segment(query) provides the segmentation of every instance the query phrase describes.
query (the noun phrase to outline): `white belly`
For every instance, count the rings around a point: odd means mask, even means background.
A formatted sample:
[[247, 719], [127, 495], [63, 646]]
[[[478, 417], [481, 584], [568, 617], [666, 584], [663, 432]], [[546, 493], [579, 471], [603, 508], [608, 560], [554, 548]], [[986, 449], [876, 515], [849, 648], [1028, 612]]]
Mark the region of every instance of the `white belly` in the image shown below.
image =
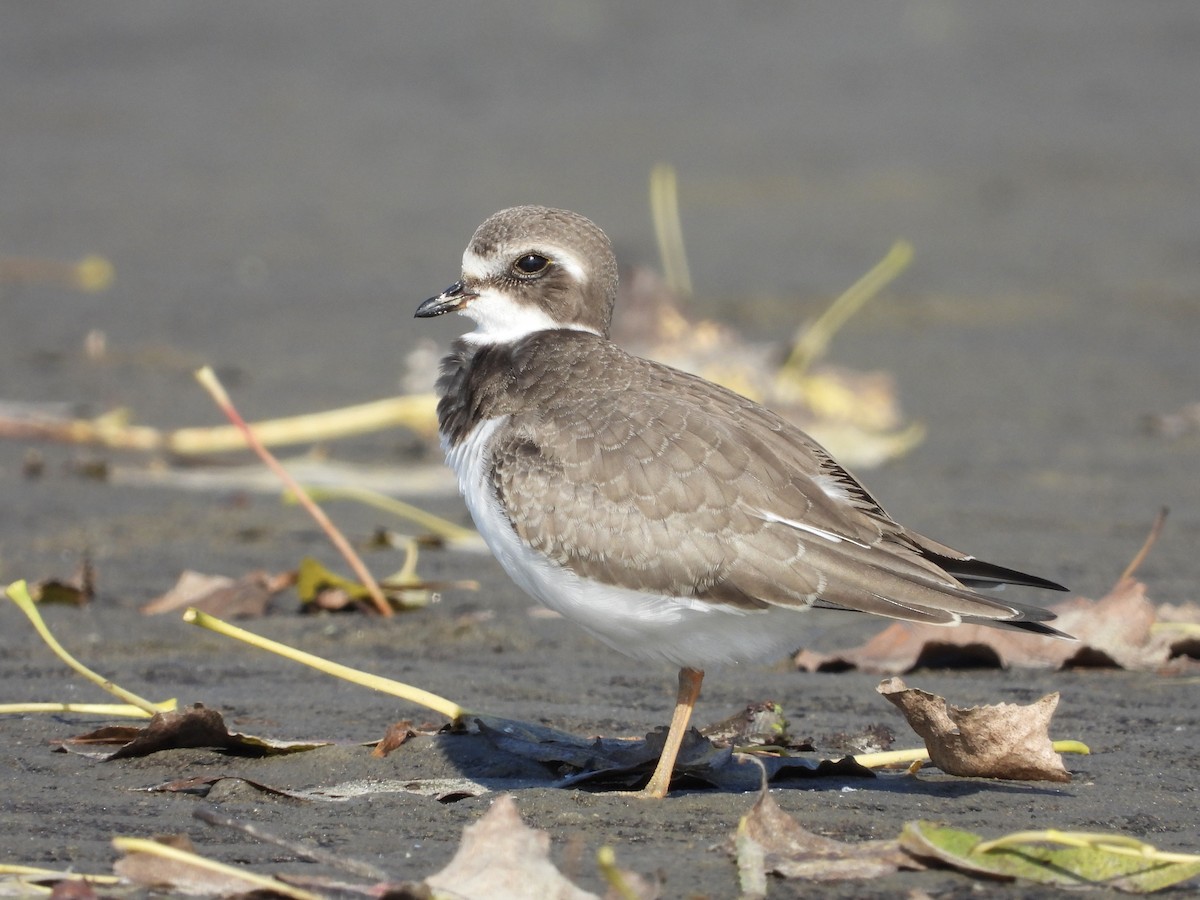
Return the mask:
[[499, 504], [490, 479], [490, 462], [487, 451], [491, 436], [507, 421], [502, 418], [482, 422], [457, 447], [447, 450], [447, 461], [456, 472], [462, 494], [478, 530], [509, 576], [523, 589], [540, 602], [580, 625], [595, 637], [623, 653], [641, 660], [658, 660], [703, 670], [718, 665], [779, 657], [798, 648], [802, 644], [805, 618], [800, 611], [773, 607], [762, 611], [747, 611], [684, 597], [674, 597], [625, 589], [584, 578], [550, 560], [521, 541]]

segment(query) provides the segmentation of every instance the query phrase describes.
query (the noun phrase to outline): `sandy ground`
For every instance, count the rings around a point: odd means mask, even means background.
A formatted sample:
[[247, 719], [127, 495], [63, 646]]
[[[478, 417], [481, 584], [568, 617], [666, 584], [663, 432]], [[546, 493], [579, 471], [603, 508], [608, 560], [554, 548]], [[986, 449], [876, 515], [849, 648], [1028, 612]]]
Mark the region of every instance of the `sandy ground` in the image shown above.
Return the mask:
[[[73, 257], [103, 252], [118, 270], [113, 289], [92, 297], [47, 284], [0, 284], [0, 400], [64, 403], [87, 415], [125, 404], [140, 421], [166, 427], [219, 421], [189, 372], [203, 362], [220, 368], [248, 416], [282, 415], [374, 399], [398, 389], [405, 353], [423, 336], [447, 343], [460, 324], [413, 322], [415, 304], [455, 279], [461, 247], [482, 217], [513, 202], [576, 207], [606, 227], [627, 263], [655, 260], [644, 179], [661, 159], [679, 166], [683, 221], [702, 309], [762, 337], [790, 330], [863, 272], [899, 236], [914, 242], [918, 261], [894, 290], [837, 338], [836, 362], [895, 374], [906, 409], [930, 429], [922, 448], [863, 479], [901, 521], [979, 555], [1055, 578], [1094, 598], [1109, 588], [1162, 504], [1173, 509], [1166, 533], [1140, 573], [1158, 602], [1196, 600], [1200, 437], [1168, 440], [1145, 431], [1143, 417], [1200, 400], [1200, 118], [1200, 16], [1192, 3], [1092, 3], [1085, 18], [1039, 4], [958, 4], [923, 1], [877, 8], [573, 3], [438, 5], [263, 3], [242, 9], [129, 3], [12, 5], [0, 13], [0, 257]], [[188, 774], [240, 774], [281, 787], [313, 787], [359, 778], [472, 774], [470, 755], [420, 742], [381, 762], [353, 744], [421, 711], [331, 682], [138, 608], [188, 568], [233, 574], [334, 555], [300, 514], [259, 493], [139, 487], [79, 477], [81, 459], [145, 470], [145, 458], [44, 446], [45, 475], [23, 477], [24, 444], [0, 443], [0, 581], [67, 574], [83, 552], [99, 567], [99, 599], [89, 608], [47, 611], [63, 643], [131, 690], [219, 707], [237, 728], [281, 738], [333, 738], [345, 745], [269, 762], [185, 750], [107, 765], [49, 750], [46, 743], [92, 727], [83, 717], [9, 717], [0, 722], [0, 861], [107, 871], [113, 835], [188, 831], [215, 857], [271, 871], [317, 868], [192, 819], [200, 803], [381, 866], [400, 879], [438, 870], [489, 797], [446, 804], [400, 792], [341, 803], [301, 803], [224, 785], [206, 799], [137, 790]], [[999, 784], [943, 777], [783, 785], [776, 799], [813, 830], [843, 838], [892, 837], [906, 819], [935, 818], [992, 834], [1035, 826], [1123, 831], [1169, 848], [1196, 850], [1196, 682], [1141, 674], [976, 672], [914, 674], [909, 681], [965, 705], [1064, 694], [1054, 733], [1091, 744], [1070, 785]], [[295, 616], [291, 599], [253, 627], [306, 649], [445, 693], [468, 706], [586, 734], [640, 734], [668, 718], [674, 673], [629, 663], [562, 622], [529, 616], [529, 603], [484, 556], [427, 554], [427, 576], [480, 579], [480, 593], [449, 592], [437, 607], [389, 622]], [[664, 873], [666, 896], [734, 896], [734, 866], [714, 849], [753, 802], [750, 796], [688, 790], [659, 805], [547, 786], [516, 791], [526, 821], [553, 834], [556, 859], [598, 890], [592, 852], [608, 842], [631, 869]], [[751, 699], [779, 699], [798, 732], [822, 738], [884, 722], [912, 743], [869, 675], [800, 675], [767, 663], [710, 676], [697, 718], [721, 719]], [[98, 699], [52, 659], [14, 609], [0, 606], [0, 676], [5, 700]], [[889, 896], [920, 887], [937, 896], [966, 896], [969, 879], [933, 872], [844, 886], [828, 896]], [[397, 468], [411, 459], [411, 440], [396, 432], [336, 444], [335, 459]], [[875, 626], [814, 619], [813, 647], [848, 645]], [[439, 480], [421, 502], [459, 520], [466, 512]], [[354, 538], [385, 522], [365, 510], [336, 508]], [[85, 359], [83, 337], [96, 328], [107, 334], [107, 358]], [[460, 628], [459, 616], [483, 608], [495, 617]]]

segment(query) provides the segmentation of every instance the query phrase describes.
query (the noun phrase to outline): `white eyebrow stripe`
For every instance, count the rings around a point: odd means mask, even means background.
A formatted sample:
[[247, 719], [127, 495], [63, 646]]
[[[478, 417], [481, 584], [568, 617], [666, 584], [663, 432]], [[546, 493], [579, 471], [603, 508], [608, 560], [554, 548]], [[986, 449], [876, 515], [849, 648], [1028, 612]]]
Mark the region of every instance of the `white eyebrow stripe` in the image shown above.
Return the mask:
[[491, 277], [497, 267], [495, 258], [490, 259], [476, 254], [472, 249], [468, 249], [463, 253], [462, 266], [462, 273], [465, 279], [476, 281], [482, 281]]
[[556, 249], [553, 254], [553, 261], [564, 269], [573, 277], [575, 281], [581, 284], [586, 283], [587, 279], [585, 270], [579, 259], [572, 254], [564, 250], [560, 250]]
[[840, 543], [845, 542], [859, 547], [863, 549], [871, 549], [869, 545], [845, 536], [837, 534], [821, 528], [777, 515], [767, 511], [755, 509], [750, 512], [767, 522], [781, 524], [826, 540], [832, 543]]

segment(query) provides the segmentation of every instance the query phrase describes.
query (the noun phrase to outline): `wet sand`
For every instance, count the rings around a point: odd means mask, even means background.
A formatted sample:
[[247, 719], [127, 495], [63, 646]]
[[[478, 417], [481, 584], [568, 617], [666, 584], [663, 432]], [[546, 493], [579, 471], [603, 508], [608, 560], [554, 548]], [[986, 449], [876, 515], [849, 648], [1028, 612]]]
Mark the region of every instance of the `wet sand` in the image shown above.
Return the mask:
[[[918, 260], [900, 282], [837, 337], [834, 362], [894, 373], [905, 409], [929, 429], [921, 448], [862, 478], [899, 520], [980, 556], [1060, 580], [1087, 597], [1103, 595], [1137, 548], [1159, 505], [1172, 507], [1166, 533], [1139, 573], [1158, 602], [1196, 599], [1200, 436], [1169, 440], [1147, 433], [1143, 417], [1200, 400], [1200, 206], [1196, 206], [1200, 24], [1191, 4], [1095, 4], [1086, 19], [1035, 4], [965, 5], [916, 2], [868, 14], [842, 7], [685, 13], [673, 5], [481, 4], [464, 14], [376, 5], [264, 4], [234, 13], [133, 3], [9, 10], [0, 29], [2, 257], [108, 255], [118, 270], [114, 288], [95, 297], [44, 284], [0, 284], [0, 400], [70, 403], [83, 415], [129, 405], [139, 421], [167, 428], [220, 421], [189, 373], [203, 362], [218, 366], [248, 417], [278, 416], [375, 399], [398, 389], [405, 354], [423, 336], [447, 344], [461, 324], [413, 322], [414, 306], [455, 278], [460, 250], [477, 222], [502, 205], [532, 201], [577, 208], [607, 228], [626, 264], [655, 260], [644, 182], [654, 162], [674, 162], [699, 308], [761, 338], [791, 330], [869, 267], [898, 236], [914, 242]], [[44, 445], [45, 475], [23, 477], [24, 444], [0, 442], [0, 581], [66, 575], [85, 551], [99, 568], [99, 599], [88, 608], [47, 610], [59, 639], [93, 666], [134, 691], [219, 707], [236, 728], [280, 738], [333, 738], [347, 745], [267, 762], [183, 750], [112, 764], [49, 752], [47, 743], [91, 728], [83, 716], [4, 718], [2, 861], [108, 871], [111, 835], [187, 831], [214, 857], [267, 870], [316, 870], [271, 848], [198, 825], [191, 812], [204, 802], [283, 834], [374, 862], [402, 879], [438, 870], [491, 797], [446, 804], [398, 792], [342, 803], [301, 803], [223, 784], [206, 799], [136, 790], [185, 775], [230, 773], [293, 789], [367, 777], [424, 778], [477, 766], [420, 742], [379, 762], [354, 744], [422, 711], [339, 685], [137, 607], [168, 588], [183, 567], [228, 574], [293, 567], [303, 554], [335, 559], [306, 519], [268, 494], [136, 487], [78, 477], [80, 459], [144, 468], [145, 458]], [[1195, 684], [1138, 673], [919, 672], [908, 681], [964, 705], [1063, 694], [1054, 734], [1090, 743], [1070, 785], [1001, 784], [941, 776], [781, 785], [777, 801], [813, 830], [839, 838], [892, 837], [907, 819], [932, 818], [990, 833], [1037, 827], [1124, 831], [1167, 848], [1197, 850]], [[630, 664], [563, 622], [531, 617], [527, 600], [486, 557], [427, 552], [421, 570], [430, 578], [479, 578], [481, 592], [448, 592], [437, 607], [389, 622], [296, 616], [291, 598], [252, 628], [305, 649], [441, 692], [471, 707], [584, 734], [640, 734], [668, 720], [674, 673]], [[579, 882], [599, 890], [591, 854], [609, 842], [625, 867], [666, 875], [665, 896], [734, 896], [735, 867], [713, 847], [732, 831], [752, 796], [687, 790], [661, 804], [535, 785], [515, 792], [526, 822], [551, 832], [560, 864], [580, 850]], [[712, 674], [696, 717], [710, 722], [764, 696], [781, 701], [797, 732], [822, 738], [884, 722], [914, 744], [869, 675], [801, 675], [770, 663]], [[0, 606], [0, 670], [6, 700], [101, 700], [49, 655], [14, 608]], [[960, 895], [971, 889], [965, 876], [926, 872], [835, 888], [829, 896]], [[335, 459], [396, 467], [411, 459], [411, 440], [396, 432], [336, 443]], [[849, 645], [876, 626], [814, 618], [813, 647]], [[354, 538], [388, 521], [342, 505], [333, 512]], [[89, 362], [81, 347], [89, 330], [107, 333], [108, 358]], [[464, 521], [461, 502], [445, 493], [419, 502]], [[462, 628], [460, 616], [483, 608], [495, 617]], [[400, 562], [375, 553], [367, 561], [384, 573]]]

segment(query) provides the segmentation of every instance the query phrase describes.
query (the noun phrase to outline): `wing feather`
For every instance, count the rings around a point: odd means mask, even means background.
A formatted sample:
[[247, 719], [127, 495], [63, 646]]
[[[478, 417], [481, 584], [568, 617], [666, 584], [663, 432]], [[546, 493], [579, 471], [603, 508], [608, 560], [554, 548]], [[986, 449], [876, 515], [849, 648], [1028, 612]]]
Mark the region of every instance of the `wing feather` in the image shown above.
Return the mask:
[[[999, 620], [1036, 630], [1053, 631], [1034, 624], [1051, 616], [1035, 608], [996, 602], [971, 588], [1009, 582], [1055, 588], [1054, 583], [980, 561], [899, 527], [860, 483], [813, 440], [775, 414], [738, 395], [671, 368], [633, 357], [595, 336], [557, 332], [549, 342], [533, 337], [514, 353], [511, 389], [525, 401], [505, 409], [511, 429], [491, 450], [491, 464], [500, 497], [521, 537], [549, 558], [587, 578], [633, 590], [697, 598], [749, 609], [771, 605], [836, 607], [902, 619], [947, 624]], [[608, 373], [608, 378], [561, 377], [566, 369]]]

